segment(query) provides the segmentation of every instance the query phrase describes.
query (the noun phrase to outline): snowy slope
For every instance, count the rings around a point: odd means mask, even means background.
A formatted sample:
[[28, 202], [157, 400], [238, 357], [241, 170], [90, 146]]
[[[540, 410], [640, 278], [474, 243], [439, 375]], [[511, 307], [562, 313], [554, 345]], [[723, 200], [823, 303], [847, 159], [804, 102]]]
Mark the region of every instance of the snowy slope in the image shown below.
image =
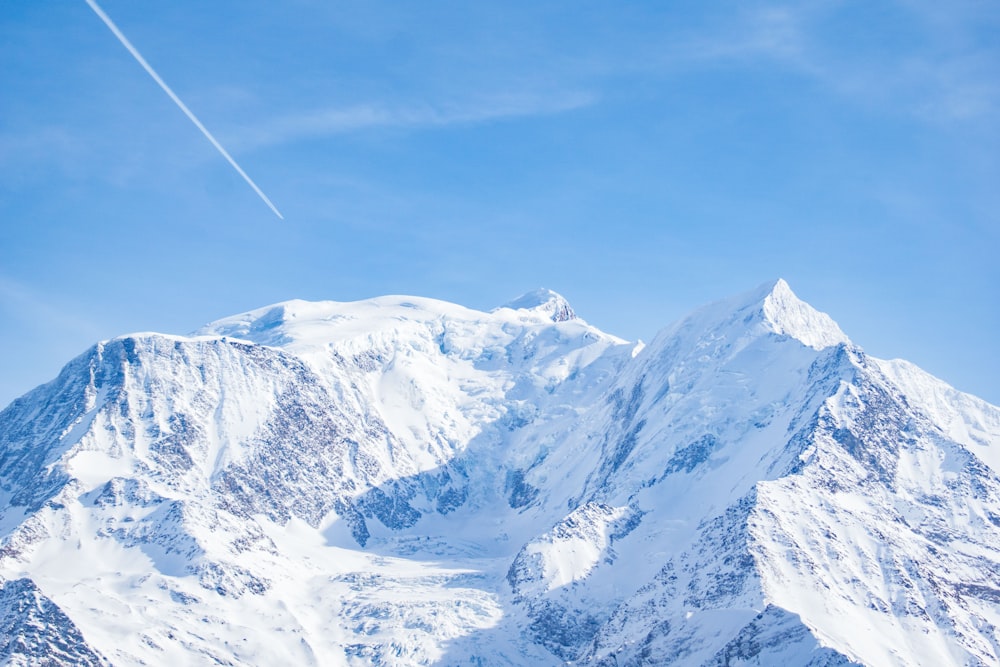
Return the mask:
[[[971, 665], [1000, 663], [1000, 409], [961, 393], [905, 362], [874, 360], [850, 342], [832, 319], [799, 300], [782, 280], [701, 309], [664, 330], [644, 348], [586, 325], [559, 294], [539, 289], [489, 313], [417, 297], [383, 297], [355, 303], [290, 301], [220, 320], [187, 337], [140, 333], [101, 343], [68, 364], [57, 379], [20, 398], [0, 414], [0, 620], [25, 642], [0, 644], [16, 665], [47, 649], [53, 664], [380, 664], [811, 665]], [[56, 636], [33, 630], [45, 614], [65, 629]]]

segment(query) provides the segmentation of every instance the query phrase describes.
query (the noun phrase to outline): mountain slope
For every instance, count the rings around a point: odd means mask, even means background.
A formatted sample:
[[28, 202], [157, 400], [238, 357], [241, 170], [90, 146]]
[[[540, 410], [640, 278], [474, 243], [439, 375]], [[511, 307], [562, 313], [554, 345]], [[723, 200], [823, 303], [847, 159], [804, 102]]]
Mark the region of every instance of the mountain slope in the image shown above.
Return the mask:
[[701, 309], [663, 331], [643, 348], [586, 325], [560, 295], [539, 289], [487, 314], [424, 298], [386, 297], [353, 303], [291, 301], [220, 320], [187, 337], [141, 334], [102, 342], [68, 365], [56, 380], [20, 398], [0, 414], [0, 575], [8, 586], [34, 586], [65, 618], [79, 654], [121, 665], [166, 662], [349, 664], [601, 664], [974, 665], [1000, 662], [1000, 409], [956, 391], [905, 362], [874, 360], [850, 342], [833, 320], [797, 299], [783, 280]]
[[5, 582], [0, 588], [0, 659], [5, 665], [67, 664], [99, 667], [107, 664], [101, 657], [93, 652], [72, 622], [58, 607], [38, 591], [37, 587], [28, 579], [18, 579]]

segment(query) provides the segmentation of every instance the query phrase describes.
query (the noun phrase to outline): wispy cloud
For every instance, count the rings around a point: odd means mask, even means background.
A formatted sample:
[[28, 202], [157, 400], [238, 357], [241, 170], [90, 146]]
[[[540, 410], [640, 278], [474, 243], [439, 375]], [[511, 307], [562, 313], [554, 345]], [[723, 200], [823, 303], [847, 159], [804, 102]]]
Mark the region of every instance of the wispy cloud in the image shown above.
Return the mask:
[[586, 107], [596, 103], [598, 97], [588, 92], [541, 93], [511, 93], [492, 95], [459, 102], [405, 104], [398, 105], [366, 104], [310, 110], [280, 117], [271, 121], [237, 131], [229, 138], [244, 150], [370, 129], [387, 128], [418, 129], [482, 123], [562, 113]]
[[994, 116], [1000, 111], [1000, 59], [979, 56], [942, 59], [937, 61], [920, 60], [908, 65], [905, 82], [912, 88], [923, 93], [914, 102], [914, 111], [931, 120], [943, 119], [966, 120]]
[[779, 65], [814, 80], [843, 98], [940, 123], [975, 120], [995, 116], [1000, 110], [1000, 80], [997, 76], [999, 55], [996, 48], [954, 36], [971, 33], [976, 17], [970, 14], [963, 19], [958, 11], [942, 14], [939, 10], [919, 2], [901, 3], [901, 10], [908, 12], [921, 36], [897, 48], [884, 50], [859, 48], [830, 26], [829, 19], [843, 7], [835, 3], [810, 3], [748, 9], [708, 34], [678, 41], [666, 54], [671, 62], [727, 61], [741, 65], [761, 61]]
[[13, 318], [41, 328], [52, 328], [71, 331], [93, 340], [100, 338], [100, 328], [94, 323], [73, 313], [32, 289], [10, 278], [0, 275], [0, 308]]
[[772, 7], [743, 12], [733, 24], [723, 27], [716, 33], [679, 41], [670, 54], [675, 58], [700, 60], [764, 58], [783, 61], [801, 67], [807, 66], [809, 41], [806, 28], [806, 11], [785, 7]]
[[22, 126], [15, 130], [11, 129], [0, 131], [0, 168], [6, 169], [9, 174], [4, 185], [11, 186], [11, 180], [25, 179], [29, 176], [25, 172], [34, 169], [43, 164], [47, 167], [54, 166], [64, 173], [82, 173], [93, 166], [81, 167], [88, 155], [88, 147], [83, 139], [66, 128], [55, 126], [46, 126], [26, 129]]

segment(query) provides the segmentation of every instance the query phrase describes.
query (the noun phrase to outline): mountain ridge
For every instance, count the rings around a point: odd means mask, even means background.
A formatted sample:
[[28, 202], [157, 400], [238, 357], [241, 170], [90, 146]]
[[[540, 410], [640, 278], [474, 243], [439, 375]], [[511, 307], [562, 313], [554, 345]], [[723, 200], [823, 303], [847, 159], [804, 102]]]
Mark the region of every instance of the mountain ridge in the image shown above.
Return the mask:
[[[987, 664], [1000, 656], [994, 620], [1000, 613], [1000, 485], [995, 466], [1000, 444], [1000, 409], [951, 388], [908, 364], [872, 359], [780, 280], [698, 310], [661, 331], [643, 348], [587, 325], [556, 293], [541, 289], [487, 313], [430, 299], [396, 296], [353, 302], [283, 302], [212, 322], [189, 336], [135, 334], [103, 341], [69, 363], [57, 379], [32, 391], [0, 412], [0, 578], [36, 586], [86, 642], [79, 647], [118, 665], [171, 660], [258, 664], [293, 658], [303, 664], [595, 664], [767, 664], [779, 659], [798, 665]], [[858, 618], [871, 632], [859, 633], [842, 618]]]

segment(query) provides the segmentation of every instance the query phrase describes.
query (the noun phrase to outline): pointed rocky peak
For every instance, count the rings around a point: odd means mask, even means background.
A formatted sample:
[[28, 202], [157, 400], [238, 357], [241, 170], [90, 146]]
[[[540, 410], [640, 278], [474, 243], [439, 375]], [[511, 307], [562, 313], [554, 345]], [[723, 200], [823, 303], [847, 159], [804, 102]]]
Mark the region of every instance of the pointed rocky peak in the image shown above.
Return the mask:
[[817, 310], [797, 297], [783, 279], [761, 285], [753, 290], [702, 307], [659, 333], [650, 346], [653, 350], [663, 349], [688, 350], [697, 357], [705, 356], [705, 350], [737, 341], [744, 341], [738, 347], [753, 339], [767, 335], [786, 336], [816, 350], [850, 342], [848, 338], [828, 315]]
[[565, 298], [554, 291], [544, 288], [539, 288], [525, 294], [501, 307], [517, 310], [526, 310], [545, 315], [555, 322], [559, 322], [577, 319], [577, 315]]
[[765, 323], [770, 325], [775, 333], [787, 335], [814, 349], [821, 349], [843, 343], [848, 343], [849, 339], [830, 316], [815, 309], [795, 295], [785, 280], [779, 279], [770, 286], [762, 300], [762, 311]]

